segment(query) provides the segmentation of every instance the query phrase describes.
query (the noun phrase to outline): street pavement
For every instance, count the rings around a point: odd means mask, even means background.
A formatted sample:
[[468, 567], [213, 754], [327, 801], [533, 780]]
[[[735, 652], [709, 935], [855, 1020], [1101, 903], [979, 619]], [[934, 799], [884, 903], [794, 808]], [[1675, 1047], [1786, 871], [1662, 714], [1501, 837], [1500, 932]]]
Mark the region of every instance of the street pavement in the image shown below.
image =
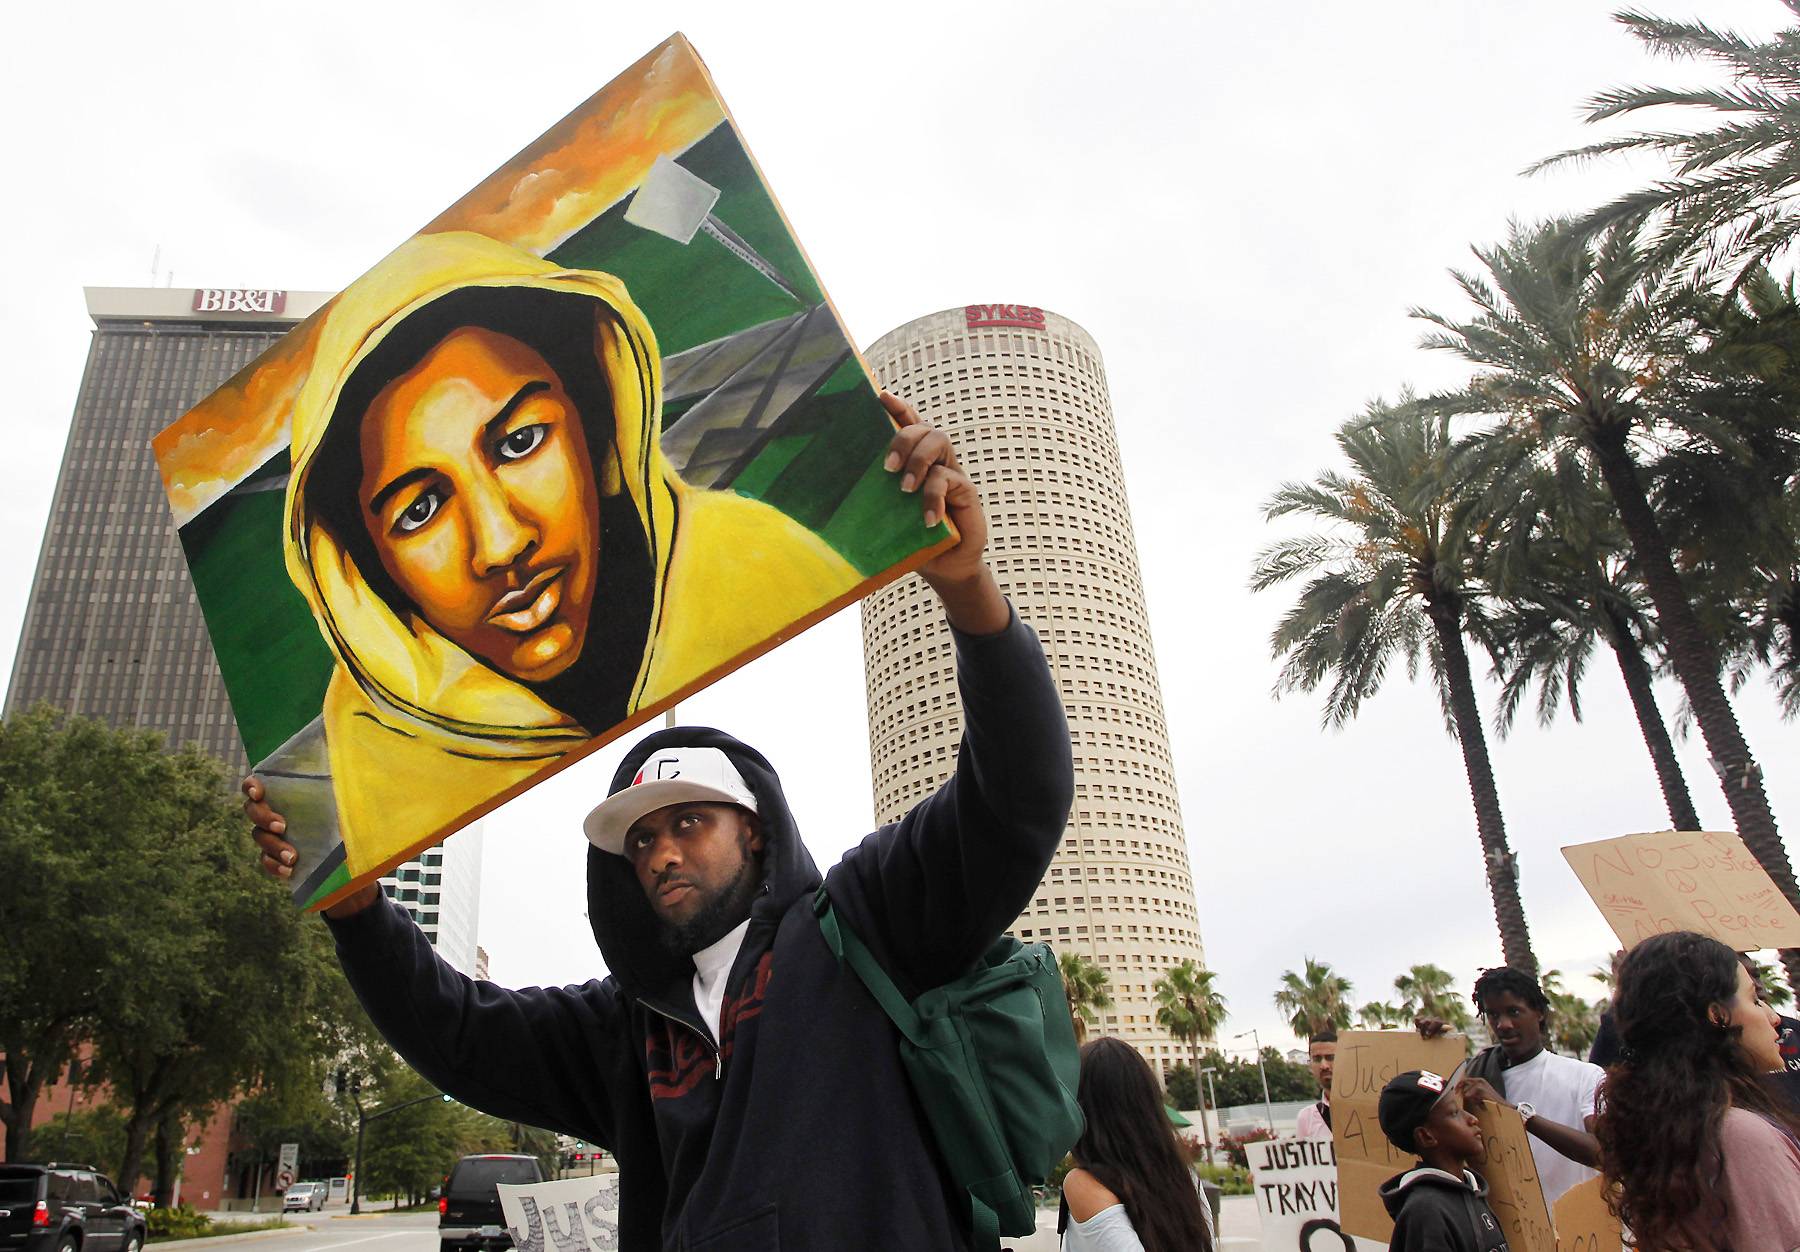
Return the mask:
[[[342, 1206], [334, 1205], [322, 1212], [287, 1215], [296, 1228], [240, 1239], [261, 1244], [255, 1252], [437, 1252], [437, 1215], [435, 1211], [394, 1213], [375, 1211], [351, 1218]], [[1222, 1228], [1216, 1252], [1261, 1252], [1260, 1224], [1253, 1196], [1222, 1197], [1220, 1223]], [[1030, 1237], [1002, 1239], [1002, 1246], [1017, 1252], [1057, 1252], [1060, 1246], [1056, 1230], [1057, 1209], [1051, 1207], [1038, 1212], [1038, 1232]], [[210, 1239], [154, 1245], [152, 1252], [216, 1245], [220, 1240]], [[216, 1214], [221, 1221], [243, 1220], [247, 1214]]]
[[[151, 1244], [156, 1251], [199, 1249], [225, 1242], [258, 1244], [253, 1252], [337, 1252], [341, 1249], [357, 1252], [438, 1252], [437, 1211], [393, 1213], [367, 1211], [353, 1218], [347, 1213], [347, 1206], [334, 1205], [321, 1212], [287, 1214], [285, 1219], [294, 1225], [288, 1229], [253, 1234]], [[246, 1220], [252, 1215], [219, 1213], [214, 1215], [221, 1223]], [[272, 1215], [256, 1215], [260, 1220]]]

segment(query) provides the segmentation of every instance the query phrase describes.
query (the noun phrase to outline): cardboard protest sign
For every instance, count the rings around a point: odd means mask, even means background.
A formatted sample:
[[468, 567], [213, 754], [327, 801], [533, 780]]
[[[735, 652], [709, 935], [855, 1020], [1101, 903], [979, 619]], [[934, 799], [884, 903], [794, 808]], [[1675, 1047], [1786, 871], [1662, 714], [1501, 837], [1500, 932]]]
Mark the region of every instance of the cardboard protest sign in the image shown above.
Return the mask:
[[498, 1189], [502, 1210], [516, 1252], [609, 1252], [620, 1247], [618, 1226], [619, 1175], [614, 1173], [529, 1184], [499, 1184]]
[[1377, 1192], [1383, 1182], [1416, 1164], [1417, 1158], [1394, 1147], [1380, 1129], [1377, 1113], [1380, 1091], [1395, 1075], [1419, 1068], [1449, 1077], [1464, 1060], [1467, 1039], [1457, 1034], [1426, 1040], [1413, 1031], [1344, 1031], [1339, 1034], [1331, 1095], [1333, 1139], [1338, 1168], [1340, 1225], [1346, 1233], [1386, 1244], [1392, 1234], [1392, 1223]]
[[1605, 1202], [1602, 1178], [1596, 1177], [1577, 1185], [1564, 1194], [1555, 1206], [1553, 1220], [1559, 1252], [1623, 1252], [1622, 1225]]
[[434, 219], [152, 442], [239, 731], [300, 856], [292, 881], [299, 902], [321, 908], [762, 652], [921, 563], [954, 540], [882, 466], [894, 428], [853, 345], [692, 46], [678, 34], [652, 51]]
[[1656, 832], [1630, 835], [1562, 848], [1563, 854], [1625, 949], [1656, 933], [1684, 930], [1708, 934], [1740, 952], [1800, 945], [1800, 915], [1735, 833]]
[[1556, 1252], [1556, 1239], [1531, 1151], [1528, 1133], [1517, 1110], [1510, 1106], [1487, 1102], [1471, 1106], [1478, 1118], [1485, 1142], [1485, 1155], [1476, 1168], [1489, 1186], [1488, 1202], [1513, 1252]]
[[1342, 1233], [1338, 1219], [1338, 1179], [1336, 1157], [1331, 1139], [1292, 1138], [1245, 1144], [1261, 1225], [1264, 1252], [1355, 1252], [1360, 1246], [1364, 1252], [1373, 1252], [1378, 1245], [1356, 1241]]

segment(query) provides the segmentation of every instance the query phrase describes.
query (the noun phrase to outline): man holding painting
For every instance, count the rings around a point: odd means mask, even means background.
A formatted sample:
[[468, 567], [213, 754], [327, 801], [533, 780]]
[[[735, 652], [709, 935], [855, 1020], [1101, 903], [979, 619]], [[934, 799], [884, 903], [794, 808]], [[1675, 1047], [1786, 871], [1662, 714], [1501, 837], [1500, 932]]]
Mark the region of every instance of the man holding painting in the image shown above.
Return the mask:
[[[511, 991], [466, 979], [442, 963], [406, 914], [370, 885], [325, 911], [350, 982], [384, 1035], [425, 1077], [468, 1105], [601, 1144], [621, 1163], [621, 1246], [719, 1248], [969, 1247], [967, 1198], [945, 1175], [900, 1060], [897, 1032], [854, 974], [833, 957], [820, 932], [812, 898], [822, 878], [835, 908], [909, 997], [960, 976], [1027, 904], [1060, 841], [1074, 792], [1070, 745], [1061, 703], [1036, 635], [1011, 611], [983, 557], [987, 530], [980, 502], [947, 439], [894, 396], [882, 397], [898, 426], [885, 466], [920, 503], [927, 527], [948, 516], [962, 539], [919, 571], [941, 599], [955, 645], [965, 728], [955, 775], [898, 822], [871, 833], [823, 877], [801, 841], [776, 773], [758, 752], [719, 731], [678, 727], [653, 734], [630, 750], [587, 822], [589, 916], [610, 976], [576, 987]], [[244, 785], [266, 871], [285, 879], [294, 860], [283, 823], [254, 777]]]

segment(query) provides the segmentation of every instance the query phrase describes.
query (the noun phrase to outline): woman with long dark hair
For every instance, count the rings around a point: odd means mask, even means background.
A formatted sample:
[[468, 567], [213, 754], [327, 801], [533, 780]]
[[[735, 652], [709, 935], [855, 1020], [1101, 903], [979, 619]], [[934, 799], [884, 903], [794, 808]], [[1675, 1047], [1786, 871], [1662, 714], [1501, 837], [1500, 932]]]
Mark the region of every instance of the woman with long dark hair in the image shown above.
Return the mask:
[[1789, 1252], [1800, 1245], [1800, 1121], [1772, 1096], [1762, 1078], [1780, 1066], [1776, 1019], [1730, 947], [1691, 931], [1656, 935], [1630, 950], [1620, 968], [1614, 1009], [1624, 1057], [1608, 1071], [1596, 1126], [1608, 1199], [1644, 1252]]
[[1064, 1180], [1063, 1191], [1069, 1218], [1062, 1245], [1065, 1252], [1209, 1252], [1214, 1246], [1207, 1212], [1168, 1117], [1152, 1070], [1133, 1048], [1116, 1038], [1099, 1038], [1082, 1047], [1077, 1098], [1087, 1124], [1073, 1151], [1075, 1166]]

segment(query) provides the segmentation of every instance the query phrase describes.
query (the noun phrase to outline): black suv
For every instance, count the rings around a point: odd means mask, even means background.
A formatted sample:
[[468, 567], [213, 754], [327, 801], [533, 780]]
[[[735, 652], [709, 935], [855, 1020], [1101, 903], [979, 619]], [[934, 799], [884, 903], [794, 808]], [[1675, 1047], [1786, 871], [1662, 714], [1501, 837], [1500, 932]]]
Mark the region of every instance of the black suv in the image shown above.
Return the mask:
[[0, 1164], [0, 1252], [141, 1252], [148, 1235], [144, 1218], [106, 1177], [88, 1165], [54, 1162], [46, 1164]]
[[498, 1184], [518, 1185], [545, 1181], [536, 1156], [486, 1154], [461, 1157], [446, 1179], [439, 1202], [440, 1252], [486, 1252], [491, 1249], [506, 1249], [515, 1246], [507, 1231], [498, 1195]]

